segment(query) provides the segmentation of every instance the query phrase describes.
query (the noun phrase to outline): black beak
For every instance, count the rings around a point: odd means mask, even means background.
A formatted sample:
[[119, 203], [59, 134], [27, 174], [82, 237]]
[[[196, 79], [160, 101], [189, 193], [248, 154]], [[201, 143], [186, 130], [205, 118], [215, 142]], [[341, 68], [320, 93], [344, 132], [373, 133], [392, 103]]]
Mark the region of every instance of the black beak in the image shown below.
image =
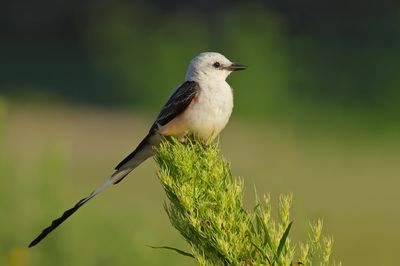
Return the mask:
[[225, 67], [226, 70], [233, 71], [245, 70], [247, 67], [248, 66], [241, 64], [233, 63], [229, 66]]

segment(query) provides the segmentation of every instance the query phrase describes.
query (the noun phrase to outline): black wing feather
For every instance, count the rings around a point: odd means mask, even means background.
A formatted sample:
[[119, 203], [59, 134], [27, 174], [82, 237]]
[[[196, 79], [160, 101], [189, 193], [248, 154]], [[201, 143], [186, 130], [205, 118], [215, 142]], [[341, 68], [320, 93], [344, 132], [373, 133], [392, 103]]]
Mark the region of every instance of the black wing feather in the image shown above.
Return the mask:
[[150, 132], [158, 127], [158, 125], [162, 125], [162, 126], [166, 124], [172, 120], [186, 109], [198, 92], [199, 90], [199, 86], [197, 82], [193, 81], [187, 81], [176, 89], [170, 97], [166, 104], [164, 106], [150, 130]]
[[155, 121], [150, 129], [148, 134], [146, 138], [140, 143], [136, 149], [132, 152], [117, 165], [115, 169], [118, 170], [126, 163], [132, 159], [141, 148], [141, 147], [146, 145], [149, 137], [153, 135], [157, 130], [159, 125], [163, 126], [172, 120], [180, 114], [186, 109], [197, 94], [200, 88], [197, 82], [193, 81], [186, 81], [179, 87], [174, 91], [170, 97], [157, 117]]

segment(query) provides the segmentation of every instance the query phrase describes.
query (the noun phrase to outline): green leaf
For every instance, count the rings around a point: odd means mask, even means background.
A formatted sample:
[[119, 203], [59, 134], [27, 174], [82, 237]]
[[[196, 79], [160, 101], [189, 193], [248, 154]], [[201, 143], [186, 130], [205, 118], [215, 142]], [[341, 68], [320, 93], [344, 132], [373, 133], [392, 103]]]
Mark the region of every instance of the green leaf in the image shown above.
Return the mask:
[[257, 214], [256, 218], [261, 225], [262, 225], [264, 233], [264, 245], [267, 244], [270, 246], [271, 250], [273, 250], [275, 249], [269, 234], [267, 226], [261, 218]]
[[291, 221], [288, 225], [280, 240], [276, 255], [274, 261], [278, 260], [283, 250], [283, 248], [284, 246], [290, 231], [291, 227], [293, 223], [293, 221]]
[[261, 226], [260, 219], [257, 208], [258, 208], [258, 205], [256, 205], [253, 210], [253, 212], [255, 215], [255, 225], [253, 227], [253, 232], [257, 234], [261, 234]]
[[255, 184], [254, 186], [254, 190], [255, 198], [256, 208], [258, 208], [256, 207], [260, 205], [260, 203], [259, 198], [257, 192]]
[[195, 257], [190, 253], [184, 251], [173, 247], [165, 246], [154, 246], [146, 245], [149, 247], [155, 249], [165, 249], [174, 251], [182, 255], [193, 258]]
[[270, 265], [270, 260], [264, 250], [262, 249], [256, 244], [252, 241], [250, 239], [251, 244], [259, 251], [260, 251], [260, 252], [264, 259], [266, 259]]

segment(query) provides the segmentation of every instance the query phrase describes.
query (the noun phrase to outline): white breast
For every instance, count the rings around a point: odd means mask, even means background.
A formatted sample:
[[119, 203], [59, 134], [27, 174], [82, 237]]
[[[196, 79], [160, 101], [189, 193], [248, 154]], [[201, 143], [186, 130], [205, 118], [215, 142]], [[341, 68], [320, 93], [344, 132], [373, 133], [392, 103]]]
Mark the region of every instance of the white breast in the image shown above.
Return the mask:
[[219, 134], [226, 125], [232, 112], [233, 106], [233, 99], [232, 90], [228, 83], [224, 80], [216, 82], [199, 82], [200, 87], [200, 91], [194, 102], [189, 107], [185, 114], [186, 125], [187, 125], [189, 131], [199, 135], [202, 139], [214, 138]]

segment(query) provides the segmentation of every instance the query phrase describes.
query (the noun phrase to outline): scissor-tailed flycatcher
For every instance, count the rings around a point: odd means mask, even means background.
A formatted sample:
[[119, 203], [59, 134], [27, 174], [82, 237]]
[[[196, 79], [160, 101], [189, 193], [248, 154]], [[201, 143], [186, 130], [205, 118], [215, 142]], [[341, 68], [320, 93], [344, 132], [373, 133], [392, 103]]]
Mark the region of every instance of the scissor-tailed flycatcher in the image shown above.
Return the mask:
[[233, 104], [233, 100], [232, 89], [225, 80], [232, 71], [241, 70], [246, 68], [244, 65], [233, 63], [224, 56], [218, 53], [212, 52], [206, 52], [198, 55], [190, 62], [184, 83], [174, 91], [151, 127], [148, 134], [140, 143], [137, 148], [116, 166], [115, 171], [104, 183], [103, 185], [95, 190], [89, 195], [81, 200], [73, 207], [64, 212], [62, 216], [53, 221], [50, 226], [44, 229], [39, 236], [30, 243], [29, 247], [35, 246], [38, 243], [87, 202], [112, 184], [117, 184], [146, 159], [154, 155], [155, 151], [154, 147], [158, 147], [162, 136], [173, 136], [181, 138], [190, 133], [197, 135], [203, 140], [212, 139], [216, 137], [226, 125], [232, 112]]

